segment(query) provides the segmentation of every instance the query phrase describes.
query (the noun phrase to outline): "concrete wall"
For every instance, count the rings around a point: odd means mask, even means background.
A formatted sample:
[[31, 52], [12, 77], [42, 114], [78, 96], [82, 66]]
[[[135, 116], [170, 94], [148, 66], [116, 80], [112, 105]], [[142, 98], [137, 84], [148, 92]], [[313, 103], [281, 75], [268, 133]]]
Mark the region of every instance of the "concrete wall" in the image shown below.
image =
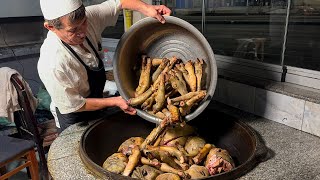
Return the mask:
[[9, 18], [0, 20], [0, 67], [9, 67], [18, 71], [26, 80], [30, 86], [35, 95], [38, 91], [39, 87], [41, 87], [42, 83], [38, 76], [37, 69], [37, 64], [39, 55], [40, 47], [42, 43], [45, 38], [47, 32], [43, 26], [43, 19], [40, 17], [29, 17], [25, 18]]
[[[320, 104], [311, 101], [307, 98], [303, 99], [292, 96], [286, 95], [287, 92], [280, 93], [244, 84], [221, 78], [218, 78], [217, 85], [213, 99], [219, 102], [268, 119], [288, 126], [314, 135], [320, 137]], [[318, 92], [314, 92], [315, 95]]]
[[27, 18], [29, 19], [24, 19], [14, 20], [13, 18], [13, 22], [2, 22], [0, 25], [0, 48], [8, 45], [11, 46], [23, 45], [28, 44], [39, 43], [43, 42], [45, 35], [47, 31], [44, 29], [43, 24], [43, 20], [39, 18]]
[[0, 18], [15, 17], [35, 16], [41, 16], [42, 14], [41, 12], [39, 0], [1, 0], [0, 11]]

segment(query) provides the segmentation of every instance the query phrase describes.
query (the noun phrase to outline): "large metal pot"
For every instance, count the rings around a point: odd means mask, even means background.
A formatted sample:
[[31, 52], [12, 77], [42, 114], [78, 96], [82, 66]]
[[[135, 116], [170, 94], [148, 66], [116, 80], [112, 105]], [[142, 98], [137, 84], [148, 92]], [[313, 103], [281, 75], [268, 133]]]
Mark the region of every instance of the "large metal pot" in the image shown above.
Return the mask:
[[[213, 143], [217, 146], [227, 150], [235, 161], [236, 166], [237, 167], [230, 171], [212, 176], [204, 179], [219, 180], [235, 179], [246, 173], [256, 166], [257, 163], [261, 162], [267, 153], [267, 149], [260, 141], [253, 130], [246, 124], [234, 118], [222, 113], [217, 112], [213, 110], [206, 110], [194, 120], [187, 123], [197, 128], [197, 132], [209, 143]], [[104, 120], [99, 121], [89, 127], [84, 133], [81, 138], [80, 145], [80, 156], [83, 162], [90, 171], [96, 176], [103, 179], [114, 180], [124, 179], [127, 180], [132, 180], [132, 178], [113, 173], [105, 170], [101, 167], [106, 158], [117, 151], [118, 148], [122, 142], [129, 138], [138, 136], [145, 137], [155, 128], [155, 124], [148, 122], [137, 116], [132, 116], [122, 113], [118, 113]]]
[[[171, 58], [172, 56], [176, 56], [184, 61], [190, 60], [194, 60], [197, 58], [201, 58], [205, 61], [204, 72], [204, 77], [206, 84], [207, 95], [197, 108], [190, 114], [185, 117], [185, 121], [189, 121], [197, 117], [208, 105], [215, 91], [217, 78], [217, 68], [216, 63], [212, 49], [205, 38], [194, 26], [183, 20], [176, 17], [166, 16], [166, 24], [162, 24], [158, 21], [152, 18], [144, 18], [136, 23], [122, 36], [116, 49], [113, 64], [114, 78], [120, 94], [126, 100], [134, 96], [135, 90], [138, 84], [138, 78], [133, 68], [136, 64], [138, 59], [142, 54], [146, 54], [151, 57], [164, 57]], [[137, 109], [137, 114], [142, 118], [154, 123], [157, 123], [161, 120], [141, 110]]]

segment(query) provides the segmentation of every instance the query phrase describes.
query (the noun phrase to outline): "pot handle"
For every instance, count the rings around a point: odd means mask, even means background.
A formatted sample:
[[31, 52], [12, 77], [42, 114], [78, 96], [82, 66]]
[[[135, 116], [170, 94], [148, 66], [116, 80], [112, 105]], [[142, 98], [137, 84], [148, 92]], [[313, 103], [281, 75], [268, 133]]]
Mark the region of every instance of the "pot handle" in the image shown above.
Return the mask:
[[268, 160], [268, 156], [267, 156], [269, 152], [269, 150], [262, 141], [258, 138], [257, 139], [257, 143], [255, 155], [255, 158], [257, 162], [263, 162], [267, 160]]

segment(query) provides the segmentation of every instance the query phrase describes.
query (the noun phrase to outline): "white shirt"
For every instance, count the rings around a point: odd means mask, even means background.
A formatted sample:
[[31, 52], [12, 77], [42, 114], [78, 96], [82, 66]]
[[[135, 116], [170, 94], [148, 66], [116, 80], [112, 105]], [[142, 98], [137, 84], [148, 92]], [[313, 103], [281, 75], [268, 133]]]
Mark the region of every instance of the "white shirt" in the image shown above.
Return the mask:
[[[85, 99], [90, 93], [88, 79], [86, 69], [72, 53], [64, 46], [59, 38], [53, 32], [49, 31], [45, 40], [40, 50], [40, 57], [38, 63], [38, 73], [47, 90], [51, 97], [52, 101], [62, 114], [65, 114], [77, 111], [85, 104]], [[103, 3], [86, 7], [86, 13], [88, 25], [87, 37], [88, 37], [95, 48], [98, 51], [98, 42], [101, 42], [101, 34], [106, 26], [113, 26], [116, 24], [120, 10], [120, 0], [109, 0]], [[84, 46], [92, 53], [88, 53], [78, 46], [71, 46], [84, 62], [84, 63], [90, 67], [98, 67], [98, 59], [96, 58], [94, 53], [86, 41], [84, 41]], [[98, 52], [98, 53], [102, 54], [102, 52]]]

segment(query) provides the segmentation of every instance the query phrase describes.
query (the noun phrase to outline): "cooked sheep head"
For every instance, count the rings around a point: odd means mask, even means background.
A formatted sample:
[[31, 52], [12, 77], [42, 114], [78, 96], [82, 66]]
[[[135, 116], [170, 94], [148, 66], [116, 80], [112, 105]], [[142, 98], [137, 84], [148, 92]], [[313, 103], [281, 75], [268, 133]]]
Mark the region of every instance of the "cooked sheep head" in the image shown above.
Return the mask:
[[123, 153], [125, 155], [130, 155], [132, 154], [132, 150], [135, 146], [139, 146], [143, 143], [144, 139], [145, 138], [139, 137], [132, 137], [128, 139], [122, 143], [118, 149], [118, 152]]
[[157, 169], [147, 165], [144, 165], [140, 167], [136, 167], [134, 171], [133, 172], [131, 177], [134, 178], [140, 179], [143, 180], [153, 180], [159, 175], [163, 173]]
[[[158, 147], [150, 146], [146, 146], [146, 151], [144, 152], [152, 152], [158, 154], [164, 152], [167, 156], [171, 156], [176, 158], [180, 161], [178, 162], [184, 163], [186, 160], [186, 158], [183, 153], [176, 148], [177, 147], [163, 146], [156, 146]], [[162, 159], [157, 159], [160, 160]]]
[[203, 178], [209, 176], [209, 173], [206, 167], [197, 165], [193, 165], [186, 171], [184, 172], [188, 174], [189, 174], [192, 180], [193, 179], [198, 179]]
[[106, 170], [119, 174], [121, 174], [124, 170], [127, 164], [128, 160], [128, 159], [124, 154], [120, 153], [115, 153], [113, 154], [107, 158], [103, 164], [103, 168]]
[[192, 157], [197, 155], [204, 146], [205, 146], [206, 142], [204, 139], [198, 136], [190, 136], [192, 137], [188, 137], [188, 138], [185, 145], [185, 149], [189, 155], [189, 156], [193, 156]]
[[219, 148], [212, 148], [207, 156], [207, 158], [205, 162], [205, 166], [209, 171], [210, 175], [213, 175], [218, 173], [225, 172], [229, 171], [235, 167], [235, 166], [234, 162], [232, 158], [226, 150]]

